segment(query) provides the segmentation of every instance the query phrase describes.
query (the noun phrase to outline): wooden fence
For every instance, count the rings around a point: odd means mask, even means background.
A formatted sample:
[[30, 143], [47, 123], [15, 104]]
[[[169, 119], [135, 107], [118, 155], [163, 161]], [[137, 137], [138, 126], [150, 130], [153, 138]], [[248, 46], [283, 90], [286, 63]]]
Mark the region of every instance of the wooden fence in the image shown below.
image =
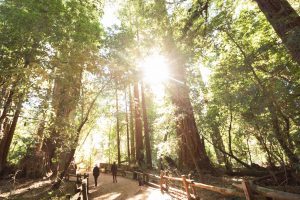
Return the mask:
[[[118, 169], [118, 174], [125, 177], [134, 179], [138, 181], [140, 185], [146, 184], [153, 187], [160, 188], [161, 191], [165, 191], [171, 194], [178, 196], [184, 197], [188, 199], [197, 199], [199, 196], [196, 191], [200, 189], [218, 193], [224, 196], [240, 197], [244, 197], [248, 200], [252, 200], [258, 198], [265, 197], [278, 200], [300, 200], [300, 195], [271, 189], [263, 187], [256, 185], [251, 182], [244, 180], [238, 184], [233, 184], [235, 189], [209, 185], [202, 183], [197, 182], [183, 175], [180, 177], [175, 177], [169, 176], [168, 172], [161, 171], [160, 176], [144, 172], [138, 171], [129, 171], [122, 169]], [[77, 193], [70, 199], [75, 200], [81, 199], [82, 200], [88, 200], [88, 174], [79, 175], [77, 177]]]
[[89, 179], [89, 175], [85, 173], [83, 174], [77, 174], [76, 177], [76, 194], [71, 197], [70, 195], [67, 195], [67, 199], [76, 200], [86, 200], [90, 199], [88, 197]]
[[205, 184], [196, 182], [188, 178], [184, 174], [180, 177], [173, 177], [169, 176], [167, 172], [161, 172], [160, 176], [143, 172], [135, 171], [134, 172], [121, 170], [123, 175], [129, 178], [131, 175], [133, 179], [139, 180], [139, 184], [146, 184], [155, 187], [160, 188], [161, 191], [166, 191], [170, 193], [183, 196], [190, 200], [191, 199], [197, 199], [197, 189], [202, 189], [218, 193], [224, 196], [244, 197], [248, 200], [252, 200], [261, 197], [267, 197], [272, 199], [281, 200], [300, 200], [300, 195], [298, 194], [291, 193], [279, 191], [259, 186], [252, 183], [248, 181], [244, 180], [239, 184], [232, 184], [237, 189], [233, 189], [215, 186]]

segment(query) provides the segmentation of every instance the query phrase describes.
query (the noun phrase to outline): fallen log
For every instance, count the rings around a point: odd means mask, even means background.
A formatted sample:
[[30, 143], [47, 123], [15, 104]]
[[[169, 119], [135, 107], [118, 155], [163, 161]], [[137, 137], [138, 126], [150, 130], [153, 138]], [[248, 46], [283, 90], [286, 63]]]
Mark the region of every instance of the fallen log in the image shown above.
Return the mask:
[[269, 175], [269, 172], [266, 170], [261, 170], [245, 169], [241, 169], [239, 170], [225, 173], [228, 175], [233, 176], [248, 176], [259, 177]]
[[[280, 191], [275, 190], [259, 186], [252, 184], [250, 184], [251, 190], [265, 197], [268, 197], [280, 200], [299, 200], [300, 198], [300, 194], [297, 194]], [[233, 184], [233, 186], [234, 186], [242, 190], [243, 190], [242, 184]]]
[[257, 183], [264, 180], [272, 178], [274, 179], [274, 175], [276, 177], [285, 173], [285, 171], [281, 171], [279, 172], [278, 172], [271, 174], [265, 176], [259, 177], [253, 180], [254, 183]]

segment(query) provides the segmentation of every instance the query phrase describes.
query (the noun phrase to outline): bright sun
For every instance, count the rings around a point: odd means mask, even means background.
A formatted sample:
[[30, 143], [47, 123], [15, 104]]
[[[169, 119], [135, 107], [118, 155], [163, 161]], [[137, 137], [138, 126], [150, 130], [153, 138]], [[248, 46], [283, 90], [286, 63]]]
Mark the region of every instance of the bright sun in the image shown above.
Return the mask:
[[143, 80], [149, 84], [152, 85], [162, 84], [162, 83], [166, 82], [169, 77], [169, 73], [168, 66], [167, 62], [164, 56], [157, 54], [153, 54], [151, 55], [150, 55], [141, 61], [140, 61], [138, 65], [141, 70], [143, 74]]

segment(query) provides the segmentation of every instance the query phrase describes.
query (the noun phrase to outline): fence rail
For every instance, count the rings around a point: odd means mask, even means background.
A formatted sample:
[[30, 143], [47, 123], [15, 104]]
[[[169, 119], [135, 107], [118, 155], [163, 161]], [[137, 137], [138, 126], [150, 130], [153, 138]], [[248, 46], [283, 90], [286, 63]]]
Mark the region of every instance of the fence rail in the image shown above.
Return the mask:
[[[166, 191], [183, 195], [188, 199], [193, 199], [197, 198], [196, 189], [202, 189], [218, 193], [224, 196], [244, 197], [248, 200], [251, 200], [260, 197], [267, 197], [276, 199], [281, 200], [300, 200], [300, 194], [297, 194], [280, 191], [267, 188], [256, 185], [244, 179], [240, 184], [232, 184], [236, 189], [227, 188], [223, 187], [215, 186], [197, 182], [191, 179], [188, 179], [184, 174], [180, 177], [173, 177], [162, 171], [160, 176], [148, 173], [137, 171], [122, 171], [125, 175], [132, 174], [132, 178], [133, 178], [139, 181], [139, 183], [144, 183], [161, 189], [161, 191]], [[183, 191], [170, 186], [171, 184], [175, 185], [176, 181], [183, 189]]]
[[[196, 191], [200, 189], [218, 193], [224, 196], [240, 197], [244, 197], [248, 200], [252, 200], [260, 197], [264, 197], [273, 198], [279, 200], [300, 200], [300, 194], [297, 194], [280, 191], [267, 188], [256, 185], [251, 182], [244, 180], [238, 184], [233, 184], [235, 189], [216, 186], [200, 183], [188, 178], [184, 174], [180, 177], [175, 177], [169, 176], [168, 172], [161, 171], [160, 176], [157, 175], [139, 171], [130, 171], [122, 169], [118, 169], [118, 174], [125, 177], [134, 179], [138, 181], [140, 185], [146, 184], [156, 188], [160, 188], [161, 191], [166, 191], [170, 193], [183, 196], [190, 200], [191, 199], [195, 199], [198, 197]], [[77, 193], [70, 199], [75, 200], [79, 199], [88, 200], [88, 174], [79, 175], [77, 177]]]
[[90, 199], [88, 197], [89, 179], [89, 175], [85, 173], [83, 174], [77, 174], [76, 177], [76, 194], [71, 197], [70, 195], [69, 198], [69, 199], [74, 200], [86, 200]]

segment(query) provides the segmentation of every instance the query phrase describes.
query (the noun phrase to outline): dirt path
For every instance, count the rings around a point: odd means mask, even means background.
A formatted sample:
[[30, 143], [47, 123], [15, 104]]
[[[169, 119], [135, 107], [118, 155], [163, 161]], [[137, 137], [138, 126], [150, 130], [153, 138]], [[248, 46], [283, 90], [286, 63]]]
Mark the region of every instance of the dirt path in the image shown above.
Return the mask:
[[144, 199], [157, 200], [159, 199], [164, 200], [170, 200], [172, 199], [169, 195], [161, 193], [159, 189], [157, 189], [145, 186], [138, 186], [138, 182], [125, 178], [119, 176], [117, 177], [118, 183], [112, 183], [112, 175], [108, 174], [101, 173], [98, 179], [98, 185], [96, 188], [94, 185], [94, 181], [92, 175], [90, 175], [89, 184], [89, 191], [91, 199], [98, 200], [121, 200], [125, 199], [134, 200], [146, 200]]

